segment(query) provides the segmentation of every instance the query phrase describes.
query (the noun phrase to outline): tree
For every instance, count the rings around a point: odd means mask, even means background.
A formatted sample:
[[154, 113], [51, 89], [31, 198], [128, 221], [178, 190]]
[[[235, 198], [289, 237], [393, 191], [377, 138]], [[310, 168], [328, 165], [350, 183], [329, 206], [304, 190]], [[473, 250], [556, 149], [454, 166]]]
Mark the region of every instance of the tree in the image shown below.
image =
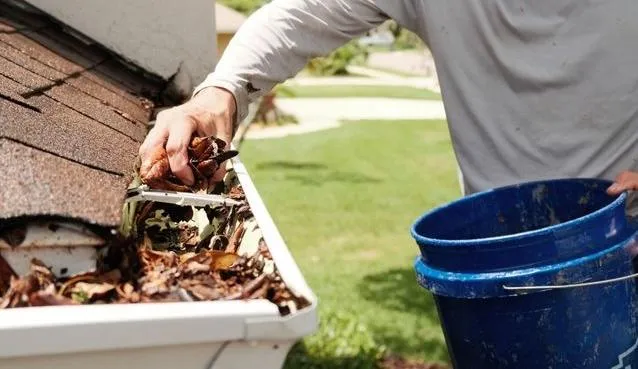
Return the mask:
[[269, 2], [269, 0], [219, 0], [221, 4], [240, 12], [245, 15], [249, 15], [251, 14], [262, 6]]

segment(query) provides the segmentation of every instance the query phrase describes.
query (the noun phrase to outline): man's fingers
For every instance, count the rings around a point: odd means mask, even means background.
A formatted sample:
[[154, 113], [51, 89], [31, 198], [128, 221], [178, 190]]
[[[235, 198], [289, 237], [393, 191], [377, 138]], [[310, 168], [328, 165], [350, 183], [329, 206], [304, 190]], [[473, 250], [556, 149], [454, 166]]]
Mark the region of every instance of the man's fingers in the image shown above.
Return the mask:
[[613, 196], [618, 195], [627, 190], [627, 189], [624, 185], [616, 183], [613, 183], [607, 190], [607, 192], [608, 194]]
[[[236, 109], [234, 98], [230, 92], [216, 88], [209, 88], [203, 90], [185, 104], [158, 113], [156, 126], [149, 134], [140, 148], [139, 153], [143, 162], [150, 160], [150, 155], [158, 148], [165, 147], [171, 171], [182, 182], [187, 185], [193, 185], [195, 178], [189, 164], [188, 150], [193, 134], [200, 136], [214, 136], [226, 142], [225, 150], [230, 148], [233, 130], [232, 118]], [[214, 180], [222, 180], [225, 173], [225, 168], [221, 168], [214, 176]]]
[[618, 195], [626, 191], [638, 189], [638, 173], [626, 171], [619, 174], [616, 178], [615, 182], [607, 189], [607, 193], [611, 195]]
[[161, 146], [163, 147], [168, 137], [168, 130], [163, 126], [155, 126], [148, 132], [147, 136], [142, 144], [139, 149], [139, 155], [143, 156], [153, 148], [157, 146]]
[[170, 168], [174, 175], [178, 177], [182, 182], [188, 185], [192, 185], [194, 182], [194, 176], [190, 167], [189, 166], [188, 151], [187, 150], [191, 140], [192, 134], [194, 130], [194, 125], [187, 122], [182, 123], [184, 124], [174, 124], [170, 126], [168, 140], [166, 144], [166, 151], [168, 156]]
[[144, 142], [140, 145], [139, 152], [142, 167], [144, 167], [147, 162], [152, 159], [149, 155], [155, 147], [163, 147], [168, 137], [168, 131], [165, 127], [161, 126], [156, 126], [150, 130]]
[[[232, 118], [229, 114], [225, 114], [225, 115], [217, 117], [215, 121], [216, 133], [217, 137], [225, 142], [226, 144], [224, 151], [230, 150], [231, 146], [232, 136], [232, 127], [233, 125]], [[228, 161], [224, 161], [219, 168], [212, 177], [213, 181], [222, 181], [227, 172], [226, 168]]]

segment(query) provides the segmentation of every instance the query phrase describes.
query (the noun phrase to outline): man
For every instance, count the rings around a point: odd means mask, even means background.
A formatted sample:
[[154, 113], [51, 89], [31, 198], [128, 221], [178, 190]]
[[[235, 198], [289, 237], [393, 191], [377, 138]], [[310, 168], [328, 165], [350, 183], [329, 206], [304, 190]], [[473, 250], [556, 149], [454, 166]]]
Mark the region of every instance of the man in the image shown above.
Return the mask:
[[[156, 125], [140, 149], [142, 160], [148, 160], [148, 152], [155, 146], [166, 145], [172, 171], [188, 184], [194, 177], [187, 164], [186, 148], [192, 134], [207, 135], [214, 134], [227, 141], [231, 140], [235, 125], [246, 116], [248, 103], [301, 70], [309, 58], [323, 55], [391, 18], [422, 37], [431, 50], [435, 60], [455, 152], [464, 176], [466, 194], [519, 182], [559, 177], [594, 177], [612, 179], [623, 170], [638, 170], [638, 53], [635, 48], [638, 34], [638, 2], [630, 0], [419, 0], [274, 0], [251, 16], [233, 39], [217, 67], [196, 90], [189, 102], [159, 114]], [[616, 193], [624, 188], [622, 183], [609, 193]]]

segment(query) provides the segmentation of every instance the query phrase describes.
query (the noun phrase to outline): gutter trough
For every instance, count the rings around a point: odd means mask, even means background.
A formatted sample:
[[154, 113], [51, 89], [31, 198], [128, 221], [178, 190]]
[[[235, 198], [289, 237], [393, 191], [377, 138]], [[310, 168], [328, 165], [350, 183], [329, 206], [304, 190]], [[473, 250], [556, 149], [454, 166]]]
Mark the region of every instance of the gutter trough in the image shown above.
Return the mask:
[[290, 349], [300, 339], [316, 331], [318, 323], [317, 310], [317, 298], [308, 285], [285, 243], [242, 162], [237, 156], [229, 161], [244, 191], [257, 225], [255, 237], [262, 237], [284, 282], [291, 291], [311, 303], [306, 307], [283, 317], [276, 305], [267, 300], [175, 302], [34, 307], [6, 309], [0, 314], [0, 369], [63, 369], [103, 369], [124, 368], [147, 369], [188, 369], [281, 368]]

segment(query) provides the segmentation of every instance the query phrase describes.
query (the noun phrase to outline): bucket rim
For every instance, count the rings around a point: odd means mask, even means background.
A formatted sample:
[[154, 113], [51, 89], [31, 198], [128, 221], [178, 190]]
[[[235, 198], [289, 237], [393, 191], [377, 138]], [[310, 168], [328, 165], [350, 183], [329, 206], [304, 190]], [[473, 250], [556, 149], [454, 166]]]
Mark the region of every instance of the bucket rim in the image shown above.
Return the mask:
[[599, 216], [603, 213], [617, 208], [624, 205], [628, 196], [626, 191], [617, 196], [612, 202], [607, 205], [584, 216], [554, 225], [534, 230], [521, 232], [500, 236], [453, 240], [455, 239], [448, 239], [427, 237], [419, 234], [417, 230], [418, 225], [425, 219], [435, 213], [440, 212], [448, 208], [461, 202], [470, 200], [485, 196], [494, 192], [529, 186], [552, 183], [582, 181], [597, 182], [609, 186], [614, 182], [604, 179], [582, 177], [584, 178], [560, 178], [545, 180], [539, 180], [498, 187], [475, 193], [458, 199], [436, 207], [426, 212], [417, 218], [412, 224], [410, 228], [410, 233], [419, 245], [435, 245], [441, 247], [479, 246], [498, 243], [503, 243], [526, 237], [541, 236], [554, 232], [568, 229], [579, 223], [587, 221]]
[[[460, 298], [479, 298], [519, 296], [523, 294], [533, 294], [546, 292], [551, 289], [520, 292], [503, 289], [505, 285], [510, 283], [516, 286], [553, 285], [580, 283], [592, 278], [608, 279], [610, 276], [600, 277], [596, 275], [600, 273], [606, 274], [607, 267], [601, 268], [600, 263], [606, 256], [616, 254], [620, 259], [631, 258], [632, 252], [627, 248], [636, 243], [638, 236], [638, 230], [627, 238], [611, 247], [586, 256], [542, 266], [528, 267], [505, 271], [488, 271], [474, 272], [442, 270], [430, 265], [420, 256], [416, 256], [413, 263], [414, 270], [418, 285], [436, 295]], [[560, 274], [561, 283], [557, 283], [557, 278]]]

